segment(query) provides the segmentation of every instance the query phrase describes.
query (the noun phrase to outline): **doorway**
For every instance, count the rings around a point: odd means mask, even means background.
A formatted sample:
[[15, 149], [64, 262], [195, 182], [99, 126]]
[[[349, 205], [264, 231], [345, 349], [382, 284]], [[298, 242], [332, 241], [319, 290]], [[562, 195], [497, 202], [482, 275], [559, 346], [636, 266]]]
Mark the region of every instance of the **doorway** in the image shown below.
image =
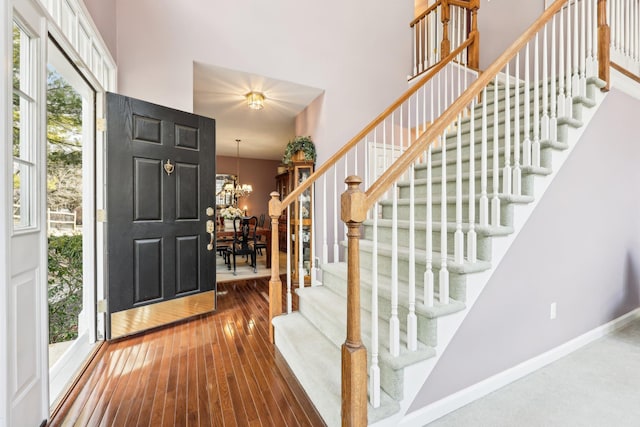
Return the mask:
[[48, 48], [47, 79], [47, 148], [46, 187], [47, 197], [46, 224], [48, 248], [48, 304], [50, 397], [49, 402], [51, 406], [61, 397], [91, 351], [96, 341], [95, 324], [96, 287], [95, 261], [95, 221], [92, 214], [95, 210], [95, 92], [51, 39]]

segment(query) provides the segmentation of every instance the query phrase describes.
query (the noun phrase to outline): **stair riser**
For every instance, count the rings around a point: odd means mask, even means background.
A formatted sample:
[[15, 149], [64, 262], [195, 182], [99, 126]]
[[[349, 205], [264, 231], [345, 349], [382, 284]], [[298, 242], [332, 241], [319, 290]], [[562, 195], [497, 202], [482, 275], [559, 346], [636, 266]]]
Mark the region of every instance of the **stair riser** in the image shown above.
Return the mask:
[[[431, 346], [437, 345], [437, 335], [436, 333], [437, 321], [424, 316], [421, 312], [416, 312], [418, 326], [417, 331], [419, 341]], [[387, 322], [391, 315], [391, 302], [389, 289], [385, 288], [379, 288], [378, 293], [378, 315], [381, 321]], [[323, 278], [332, 290], [345, 298], [347, 286], [346, 277], [336, 275], [327, 271]], [[371, 311], [372, 293], [371, 284], [365, 282], [361, 282], [361, 307], [367, 310], [367, 315], [363, 318], [363, 322], [371, 322]], [[406, 332], [406, 320], [409, 312], [408, 305], [408, 300], [405, 298], [399, 298], [398, 305], [398, 316], [400, 320], [401, 331]], [[423, 302], [424, 298], [422, 293], [418, 293], [416, 289], [417, 301]], [[388, 284], [386, 277], [383, 282]]]
[[[449, 272], [450, 296], [455, 299], [464, 302], [466, 298], [466, 275], [453, 272]], [[379, 286], [390, 286], [392, 269], [391, 258], [383, 254], [379, 254], [378, 259]], [[416, 295], [422, 295], [424, 291], [424, 276], [426, 263], [424, 259], [416, 259]], [[403, 281], [408, 282], [409, 278], [409, 264], [407, 259], [398, 258], [398, 278]], [[372, 269], [372, 255], [370, 252], [362, 251], [360, 259], [361, 268]], [[438, 266], [434, 266], [432, 271], [434, 275], [434, 288], [435, 292], [439, 292], [439, 274], [440, 270]]]
[[[500, 206], [500, 225], [511, 225], [512, 221], [513, 207], [508, 203], [501, 201]], [[456, 222], [456, 203], [447, 203], [447, 222]], [[409, 205], [398, 205], [398, 219], [408, 221], [409, 219]], [[426, 204], [417, 204], [414, 206], [415, 212], [415, 217], [424, 220], [426, 217]], [[391, 204], [386, 203], [382, 205], [382, 217], [385, 219], [392, 219], [393, 215], [393, 208]], [[435, 201], [432, 207], [432, 214], [434, 221], [440, 221], [441, 217], [441, 204]], [[468, 221], [469, 215], [469, 205], [465, 201], [462, 205], [462, 217], [464, 222]], [[475, 218], [476, 223], [480, 223], [480, 211], [478, 202], [476, 200]], [[488, 195], [489, 201], [488, 200], [489, 213], [491, 208], [491, 194]]]
[[[314, 303], [313, 299], [307, 298], [300, 296], [300, 301], [299, 310], [309, 321], [321, 329], [324, 335], [339, 348], [344, 342], [346, 338], [346, 331], [344, 327], [343, 319], [346, 318], [346, 299], [345, 306], [341, 308], [345, 315], [337, 317], [328, 316], [322, 307]], [[379, 365], [381, 373], [380, 378], [381, 388], [388, 394], [395, 399], [401, 399], [403, 390], [403, 381], [404, 379], [402, 370], [395, 370], [385, 364], [384, 359], [379, 359]], [[370, 322], [371, 314], [367, 311], [361, 311], [362, 325], [362, 340], [366, 348], [371, 349]], [[388, 328], [383, 324], [384, 320], [380, 318], [379, 331], [379, 345], [381, 350], [389, 348], [389, 339]], [[367, 351], [367, 362], [370, 367], [371, 361], [371, 352]]]
[[[551, 166], [552, 148], [548, 147], [543, 147], [540, 151], [540, 166], [548, 168]], [[437, 177], [441, 175], [441, 153], [433, 153], [432, 158], [432, 176]], [[455, 169], [457, 161], [455, 150], [451, 152], [447, 152], [447, 175], [451, 174]], [[422, 163], [415, 166], [415, 175], [416, 179], [426, 179], [427, 173], [427, 169], [426, 164]], [[491, 175], [493, 168], [493, 148], [491, 143], [487, 148], [487, 173]], [[479, 145], [474, 153], [475, 160], [474, 165], [476, 171], [481, 171], [481, 151]], [[498, 161], [501, 169], [505, 165], [504, 157], [504, 147], [500, 146]], [[468, 152], [462, 154], [463, 167], [463, 171], [468, 171], [469, 156]], [[513, 152], [511, 158], [511, 167], [515, 166]], [[521, 164], [524, 159], [521, 152], [520, 160]]]
[[[491, 251], [491, 238], [481, 235], [477, 235], [477, 259], [490, 261]], [[389, 227], [378, 227], [378, 242], [392, 242], [392, 229]], [[398, 238], [399, 246], [408, 248], [410, 234], [408, 228], [398, 228]], [[426, 249], [426, 234], [424, 229], [415, 232], [415, 248], [422, 250]], [[454, 240], [455, 230], [449, 230], [447, 233], [447, 250], [449, 255], [454, 255]], [[441, 242], [441, 234], [440, 230], [435, 230], [432, 235], [433, 243], [432, 249], [439, 251]], [[364, 238], [368, 240], [373, 240], [373, 225], [364, 225]], [[464, 235], [466, 248], [467, 233], [465, 231]]]
[[[521, 195], [533, 195], [533, 184], [534, 180], [532, 175], [521, 175]], [[414, 198], [427, 198], [427, 185], [422, 181], [419, 183], [414, 184]], [[448, 195], [455, 195], [457, 183], [455, 177], [450, 177], [447, 181], [446, 187]], [[409, 185], [399, 185], [399, 199], [409, 199], [410, 191]], [[462, 181], [462, 195], [469, 195], [469, 178], [463, 176]], [[436, 183], [432, 183], [432, 195], [440, 194], [441, 190], [440, 179], [438, 179]], [[475, 195], [479, 193], [481, 186], [481, 178], [477, 177], [474, 181], [474, 189]], [[492, 174], [487, 177], [487, 184], [490, 188], [492, 184]]]

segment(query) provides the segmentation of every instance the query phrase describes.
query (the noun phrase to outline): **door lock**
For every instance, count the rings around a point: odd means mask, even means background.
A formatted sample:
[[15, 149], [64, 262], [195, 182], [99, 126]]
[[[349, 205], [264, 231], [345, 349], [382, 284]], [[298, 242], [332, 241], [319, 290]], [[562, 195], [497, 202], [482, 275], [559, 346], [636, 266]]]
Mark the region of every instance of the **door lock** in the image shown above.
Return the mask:
[[215, 212], [213, 208], [211, 207], [207, 207], [206, 210], [206, 215], [210, 217], [212, 217], [213, 216]]
[[215, 228], [213, 220], [207, 220], [206, 225], [206, 232], [210, 234], [210, 240], [208, 244], [207, 245], [207, 250], [211, 252], [214, 248]]

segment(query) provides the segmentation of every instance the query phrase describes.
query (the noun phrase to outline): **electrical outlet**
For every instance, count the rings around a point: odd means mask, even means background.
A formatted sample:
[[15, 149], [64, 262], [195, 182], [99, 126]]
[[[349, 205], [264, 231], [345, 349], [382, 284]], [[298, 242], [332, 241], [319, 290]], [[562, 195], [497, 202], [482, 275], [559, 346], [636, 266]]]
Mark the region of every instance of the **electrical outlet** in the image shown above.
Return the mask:
[[557, 304], [556, 302], [552, 302], [550, 306], [550, 318], [551, 320], [556, 319], [557, 315]]

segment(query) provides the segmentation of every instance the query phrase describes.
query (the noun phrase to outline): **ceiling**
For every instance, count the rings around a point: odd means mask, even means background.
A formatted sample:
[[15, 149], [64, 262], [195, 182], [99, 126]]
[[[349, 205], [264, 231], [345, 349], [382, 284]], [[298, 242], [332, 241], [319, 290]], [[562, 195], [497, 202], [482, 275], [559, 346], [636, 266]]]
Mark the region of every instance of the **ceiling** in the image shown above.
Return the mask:
[[[323, 92], [319, 89], [258, 75], [196, 62], [194, 66], [194, 113], [216, 119], [216, 155], [236, 156], [236, 139], [240, 139], [240, 157], [278, 160], [282, 158], [286, 144], [295, 136], [295, 117]], [[264, 93], [265, 98], [263, 110], [252, 110], [247, 105], [245, 95], [252, 91]]]

